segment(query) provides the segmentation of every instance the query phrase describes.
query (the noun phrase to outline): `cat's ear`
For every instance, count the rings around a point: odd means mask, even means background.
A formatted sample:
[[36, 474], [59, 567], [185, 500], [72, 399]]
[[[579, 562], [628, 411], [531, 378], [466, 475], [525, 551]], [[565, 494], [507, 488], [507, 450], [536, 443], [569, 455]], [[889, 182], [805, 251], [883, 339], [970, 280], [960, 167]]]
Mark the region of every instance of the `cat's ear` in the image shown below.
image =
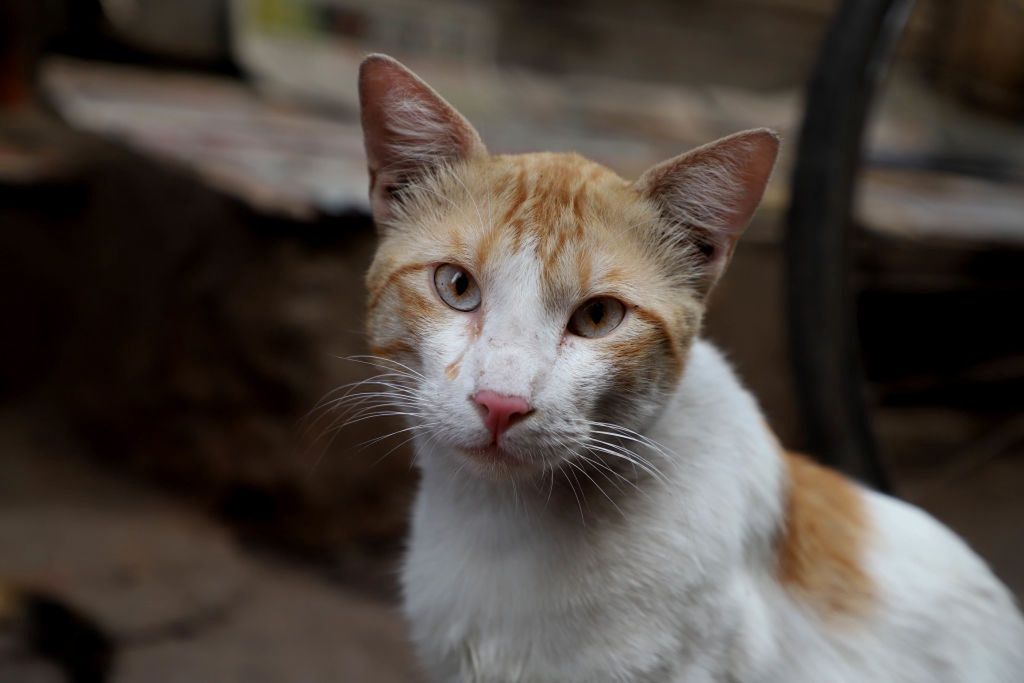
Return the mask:
[[378, 224], [387, 219], [391, 207], [402, 187], [442, 165], [487, 153], [479, 135], [469, 122], [428, 85], [398, 61], [385, 55], [374, 54], [367, 57], [360, 66], [359, 87], [362, 126], [369, 170], [371, 207]]
[[658, 205], [669, 229], [678, 232], [670, 236], [670, 241], [683, 244], [687, 252], [697, 260], [699, 286], [705, 292], [709, 291], [724, 270], [742, 233], [760, 202], [775, 163], [779, 146], [779, 135], [767, 129], [755, 129], [734, 134], [693, 150], [652, 167], [636, 181], [635, 188]]

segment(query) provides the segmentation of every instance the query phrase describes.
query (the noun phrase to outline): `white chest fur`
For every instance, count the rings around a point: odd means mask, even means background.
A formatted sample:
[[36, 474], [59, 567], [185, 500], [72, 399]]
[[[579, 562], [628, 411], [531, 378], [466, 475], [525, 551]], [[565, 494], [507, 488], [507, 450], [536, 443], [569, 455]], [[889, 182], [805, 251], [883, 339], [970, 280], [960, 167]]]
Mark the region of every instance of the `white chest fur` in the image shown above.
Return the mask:
[[[651, 436], [673, 449], [679, 461], [657, 463], [667, 481], [645, 480], [643, 490], [605, 488], [610, 497], [564, 505], [550, 499], [545, 485], [512, 487], [458, 476], [436, 463], [438, 454], [420, 452], [425, 476], [414, 514], [414, 530], [404, 576], [407, 609], [420, 652], [438, 678], [496, 680], [667, 680], [685, 668], [717, 674], [725, 651], [735, 650], [745, 617], [739, 603], [750, 602], [752, 578], [745, 555], [769, 550], [771, 530], [777, 525], [780, 478], [778, 456], [754, 404], [712, 348], [698, 344], [679, 393]], [[718, 389], [689, 393], [689, 384], [703, 383]]]
[[[1006, 590], [957, 538], [921, 512], [878, 495], [867, 498], [877, 533], [867, 565], [877, 583], [878, 601], [869, 620], [837, 629], [819, 620], [776, 581], [775, 543], [782, 520], [787, 485], [777, 447], [756, 406], [715, 349], [699, 341], [671, 405], [649, 435], [672, 450], [672, 457], [657, 462], [667, 481], [646, 480], [642, 491], [607, 489], [613, 501], [592, 500], [566, 506], [548, 497], [546, 487], [508, 486], [453, 473], [442, 455], [420, 445], [423, 480], [413, 517], [413, 532], [403, 576], [405, 608], [420, 657], [434, 681], [844, 681], [989, 681], [1001, 683], [1024, 680], [1024, 626]], [[936, 565], [956, 570], [935, 576]]]

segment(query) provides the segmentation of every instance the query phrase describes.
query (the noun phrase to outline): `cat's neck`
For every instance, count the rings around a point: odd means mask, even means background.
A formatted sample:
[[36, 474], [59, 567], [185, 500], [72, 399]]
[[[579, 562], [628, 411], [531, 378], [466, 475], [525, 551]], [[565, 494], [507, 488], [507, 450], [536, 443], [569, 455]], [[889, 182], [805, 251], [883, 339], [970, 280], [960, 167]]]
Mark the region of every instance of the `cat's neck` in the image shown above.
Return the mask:
[[753, 398], [741, 385], [729, 365], [712, 345], [698, 340], [690, 352], [683, 375], [664, 412], [644, 434], [663, 446], [665, 453], [645, 452], [659, 475], [643, 475], [626, 485], [596, 468], [586, 473], [572, 469], [527, 482], [486, 481], [450, 465], [455, 459], [430, 450], [438, 447], [420, 443], [420, 459], [423, 469], [423, 490], [419, 500], [421, 519], [457, 521], [464, 538], [491, 544], [533, 543], [541, 535], [549, 542], [552, 537], [577, 538], [601, 533], [602, 527], [655, 527], [662, 523], [693, 534], [716, 548], [713, 555], [734, 554], [770, 544], [781, 517], [783, 469], [777, 443]]

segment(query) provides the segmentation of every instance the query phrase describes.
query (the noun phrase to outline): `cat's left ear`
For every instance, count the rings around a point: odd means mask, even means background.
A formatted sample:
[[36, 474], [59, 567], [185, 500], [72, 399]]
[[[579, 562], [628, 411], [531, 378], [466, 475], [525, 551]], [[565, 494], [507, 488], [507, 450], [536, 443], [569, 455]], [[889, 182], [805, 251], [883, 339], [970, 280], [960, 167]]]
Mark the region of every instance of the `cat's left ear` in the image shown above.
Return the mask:
[[760, 202], [775, 163], [779, 146], [779, 135], [767, 129], [755, 129], [734, 134], [656, 165], [643, 174], [633, 187], [658, 205], [669, 229], [680, 232], [671, 236], [672, 242], [681, 242], [697, 261], [699, 287], [705, 292], [709, 291], [725, 269], [737, 242]]

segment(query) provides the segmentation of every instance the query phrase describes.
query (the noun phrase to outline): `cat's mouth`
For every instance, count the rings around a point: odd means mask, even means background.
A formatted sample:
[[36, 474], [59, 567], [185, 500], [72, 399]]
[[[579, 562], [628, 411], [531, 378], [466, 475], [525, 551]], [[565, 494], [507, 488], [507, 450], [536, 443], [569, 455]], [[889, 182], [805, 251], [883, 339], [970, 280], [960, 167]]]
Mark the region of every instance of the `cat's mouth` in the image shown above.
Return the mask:
[[531, 469], [537, 465], [512, 451], [493, 443], [483, 447], [463, 447], [458, 449], [473, 461], [489, 466], [499, 466], [519, 470]]

